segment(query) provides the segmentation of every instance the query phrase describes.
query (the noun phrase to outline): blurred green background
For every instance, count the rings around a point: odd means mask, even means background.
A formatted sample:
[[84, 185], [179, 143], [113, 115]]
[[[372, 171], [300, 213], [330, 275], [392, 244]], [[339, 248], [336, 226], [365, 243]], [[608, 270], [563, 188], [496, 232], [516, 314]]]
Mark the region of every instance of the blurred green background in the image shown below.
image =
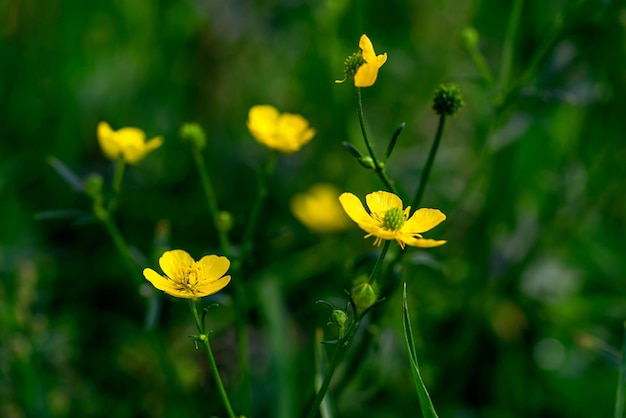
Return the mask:
[[[186, 249], [196, 258], [219, 251], [190, 153], [176, 135], [182, 122], [196, 121], [206, 129], [209, 142], [205, 156], [222, 207], [234, 214], [236, 242], [256, 194], [255, 172], [269, 154], [249, 136], [245, 123], [250, 106], [267, 103], [306, 116], [318, 134], [302, 151], [279, 159], [244, 286], [251, 303], [248, 315], [253, 387], [251, 417], [298, 417], [313, 392], [314, 329], [325, 326], [331, 311], [314, 302], [321, 298], [341, 307], [356, 271], [367, 271], [378, 253], [355, 224], [336, 236], [314, 236], [289, 213], [290, 197], [323, 180], [362, 197], [383, 187], [375, 175], [361, 168], [340, 143], [347, 140], [363, 151], [351, 86], [333, 82], [343, 76], [343, 59], [357, 50], [359, 35], [367, 32], [378, 53], [389, 53], [375, 86], [363, 90], [366, 119], [379, 154], [400, 122], [407, 122], [387, 169], [409, 203], [438, 123], [431, 106], [432, 92], [442, 82], [455, 82], [464, 94], [465, 108], [449, 119], [422, 206], [440, 208], [449, 218], [426, 237], [448, 239], [446, 246], [430, 250], [409, 249], [394, 293], [373, 311], [359, 338], [371, 333], [370, 343], [353, 351], [330, 391], [337, 417], [420, 416], [401, 330], [400, 284], [407, 280], [421, 368], [435, 405], [441, 417], [612, 417], [617, 381], [616, 362], [626, 316], [625, 246], [626, 182], [625, 110], [626, 74], [626, 6], [623, 1], [458, 1], [444, 0], [370, 2], [275, 0], [102, 1], [54, 0], [2, 0], [0, 12], [0, 417], [192, 417], [225, 416], [204, 358], [187, 336], [195, 333], [186, 303], [163, 296], [157, 331], [143, 331], [145, 300], [137, 292], [103, 227], [89, 218], [90, 199], [70, 188], [47, 162], [53, 155], [82, 177], [97, 172], [110, 182], [113, 166], [101, 154], [95, 135], [98, 122], [141, 127], [149, 137], [164, 135], [164, 146], [127, 171], [116, 220], [142, 266], [155, 266], [163, 246]], [[230, 289], [208, 299], [222, 304], [208, 315], [215, 355], [236, 410], [241, 410]], [[492, 85], [482, 79], [465, 47], [462, 34], [469, 25], [480, 33], [479, 47], [496, 80]], [[519, 27], [507, 38], [510, 15], [519, 6]], [[67, 211], [77, 216], [50, 217], [50, 211]], [[166, 352], [155, 351], [151, 341], [163, 341]], [[166, 234], [155, 242], [157, 223]]]

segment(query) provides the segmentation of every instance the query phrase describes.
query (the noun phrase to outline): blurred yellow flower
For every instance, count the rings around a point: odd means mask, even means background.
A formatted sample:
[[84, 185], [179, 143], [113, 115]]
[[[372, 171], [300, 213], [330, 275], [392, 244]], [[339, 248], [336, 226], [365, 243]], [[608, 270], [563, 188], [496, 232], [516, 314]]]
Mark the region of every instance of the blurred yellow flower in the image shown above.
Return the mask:
[[105, 156], [112, 160], [117, 160], [122, 159], [129, 164], [136, 164], [142, 160], [148, 153], [161, 146], [163, 142], [162, 136], [156, 137], [146, 142], [146, 135], [142, 130], [132, 127], [124, 127], [114, 132], [108, 122], [100, 122], [97, 129], [98, 139], [100, 145]]
[[291, 210], [295, 217], [311, 231], [319, 233], [330, 233], [342, 230], [346, 228], [348, 224], [348, 219], [342, 209], [338, 201], [339, 191], [333, 184], [319, 183], [310, 188], [306, 193], [298, 194], [293, 197], [291, 201]]
[[356, 87], [367, 87], [371, 86], [375, 83], [379, 68], [387, 61], [387, 54], [376, 55], [373, 45], [369, 38], [364, 34], [360, 37], [359, 46], [362, 51], [362, 58], [364, 59], [365, 63], [358, 68], [354, 76], [354, 82]]
[[365, 237], [375, 236], [374, 245], [379, 245], [384, 240], [396, 240], [403, 250], [406, 245], [418, 247], [433, 247], [445, 244], [445, 240], [424, 239], [420, 233], [428, 231], [436, 226], [447, 218], [439, 209], [429, 209], [425, 208], [417, 209], [409, 219], [410, 207], [403, 209], [403, 204], [400, 198], [394, 194], [384, 191], [377, 191], [367, 195], [365, 200], [371, 213], [367, 212], [359, 199], [351, 193], [343, 193], [339, 199], [345, 211], [356, 224], [368, 233]]
[[191, 299], [198, 298], [213, 294], [224, 288], [231, 281], [231, 276], [223, 276], [231, 265], [228, 258], [215, 255], [208, 255], [196, 262], [188, 253], [182, 250], [171, 250], [164, 253], [159, 260], [159, 264], [165, 275], [164, 276], [149, 268], [143, 270], [144, 277], [152, 283], [154, 287], [174, 297]]
[[315, 130], [309, 126], [308, 121], [300, 115], [288, 113], [284, 113], [280, 114], [276, 108], [270, 105], [259, 105], [252, 107], [249, 111], [247, 125], [250, 132], [257, 141], [269, 148], [285, 153], [292, 153], [297, 151], [312, 139], [315, 134]]

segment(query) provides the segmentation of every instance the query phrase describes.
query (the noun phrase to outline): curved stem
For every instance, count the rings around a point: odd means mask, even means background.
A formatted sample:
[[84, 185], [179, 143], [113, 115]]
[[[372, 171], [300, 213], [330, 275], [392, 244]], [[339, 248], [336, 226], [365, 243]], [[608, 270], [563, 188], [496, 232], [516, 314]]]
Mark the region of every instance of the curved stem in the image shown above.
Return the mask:
[[437, 132], [429, 153], [426, 164], [421, 176], [418, 188], [416, 194], [412, 203], [412, 207], [415, 211], [418, 209], [425, 191], [426, 186], [433, 163], [439, 146], [445, 125], [445, 114], [441, 114], [440, 117]]
[[362, 133], [362, 135], [370, 156], [373, 162], [375, 170], [381, 180], [388, 189], [395, 194], [397, 194], [397, 192], [386, 173], [383, 165], [376, 157], [371, 143], [368, 136], [365, 124], [361, 93], [361, 87], [355, 87], [355, 96], [357, 107], [357, 112]]
[[198, 339], [203, 343], [209, 364], [217, 386], [218, 391], [226, 409], [229, 418], [236, 418], [226, 392], [211, 349], [208, 338], [204, 331], [204, 326], [201, 322], [197, 311], [196, 300], [190, 299], [189, 301], [190, 307], [200, 335]]
[[[338, 342], [336, 350], [326, 372], [324, 379], [307, 414], [307, 418], [313, 418], [317, 415], [319, 407], [325, 396], [328, 389], [337, 366], [341, 361], [347, 348], [358, 328], [361, 320], [367, 312], [360, 317], [354, 319], [348, 328], [344, 337]], [[372, 284], [378, 277], [388, 249], [391, 241], [386, 240], [380, 254], [369, 278], [369, 283]]]

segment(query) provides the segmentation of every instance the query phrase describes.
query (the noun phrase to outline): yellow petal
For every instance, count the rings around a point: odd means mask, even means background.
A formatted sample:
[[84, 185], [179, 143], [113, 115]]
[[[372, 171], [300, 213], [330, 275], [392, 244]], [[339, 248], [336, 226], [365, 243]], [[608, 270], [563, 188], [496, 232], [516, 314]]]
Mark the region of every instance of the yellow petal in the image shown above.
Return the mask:
[[354, 77], [354, 82], [356, 87], [369, 87], [373, 85], [377, 79], [378, 69], [375, 65], [369, 64], [362, 64], [357, 70]]
[[270, 105], [255, 105], [249, 111], [247, 125], [254, 138], [259, 142], [266, 145], [272, 143], [273, 143], [273, 136], [275, 132], [276, 122], [279, 116], [278, 110], [274, 107]]
[[198, 267], [198, 283], [201, 285], [215, 281], [221, 278], [226, 272], [230, 266], [230, 262], [228, 258], [215, 255], [206, 255], [197, 263]]
[[352, 220], [358, 224], [359, 226], [364, 225], [371, 225], [375, 226], [376, 224], [375, 220], [368, 214], [364, 207], [362, 203], [353, 193], [345, 192], [338, 198], [344, 210]]
[[159, 264], [164, 273], [171, 279], [176, 282], [180, 282], [183, 277], [179, 277], [179, 273], [193, 267], [195, 262], [191, 256], [185, 250], [170, 250], [172, 251], [167, 251], [159, 258]]
[[384, 191], [378, 191], [368, 194], [366, 197], [366, 202], [369, 209], [372, 213], [382, 213], [387, 211], [392, 208], [396, 208], [402, 210], [403, 205], [401, 199], [396, 195], [392, 193]]
[[231, 276], [223, 276], [217, 280], [209, 282], [202, 283], [195, 287], [194, 291], [198, 297], [207, 296], [216, 293], [224, 288], [231, 280]]
[[446, 243], [446, 240], [438, 240], [419, 238], [407, 238], [402, 240], [408, 245], [416, 247], [428, 248], [440, 246]]
[[376, 55], [371, 41], [364, 33], [360, 38], [359, 42], [359, 46], [362, 51], [362, 55], [364, 59], [367, 63], [373, 63], [376, 59]]
[[115, 132], [111, 128], [109, 124], [105, 122], [100, 122], [97, 129], [98, 141], [105, 157], [113, 160], [117, 160], [121, 156], [122, 150], [119, 144], [116, 139]]
[[402, 227], [402, 231], [413, 235], [416, 234], [428, 231], [438, 225], [446, 219], [446, 217], [440, 210], [436, 209], [421, 208], [412, 215]]
[[176, 295], [180, 292], [175, 283], [167, 278], [159, 274], [155, 271], [149, 268], [143, 269], [143, 274], [146, 279], [151, 282], [154, 287], [171, 295], [181, 297]]
[[147, 141], [145, 145], [145, 149], [146, 153], [150, 152], [160, 147], [163, 143], [163, 137], [159, 136], [157, 137], [150, 139], [152, 140]]

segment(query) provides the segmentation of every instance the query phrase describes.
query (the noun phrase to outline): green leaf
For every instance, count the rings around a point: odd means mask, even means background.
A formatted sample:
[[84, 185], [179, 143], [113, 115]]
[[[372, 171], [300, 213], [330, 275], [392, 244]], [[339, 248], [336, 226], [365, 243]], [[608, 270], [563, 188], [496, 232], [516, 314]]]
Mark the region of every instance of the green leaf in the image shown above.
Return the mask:
[[403, 300], [402, 304], [403, 308], [403, 325], [404, 335], [408, 351], [414, 380], [416, 387], [422, 413], [424, 418], [439, 418], [435, 410], [427, 390], [423, 382], [420, 374], [410, 320], [407, 303], [407, 286], [405, 281], [403, 289]]
[[67, 184], [75, 191], [80, 192], [84, 191], [83, 182], [71, 169], [58, 159], [52, 156], [47, 158], [48, 164], [52, 167]]

